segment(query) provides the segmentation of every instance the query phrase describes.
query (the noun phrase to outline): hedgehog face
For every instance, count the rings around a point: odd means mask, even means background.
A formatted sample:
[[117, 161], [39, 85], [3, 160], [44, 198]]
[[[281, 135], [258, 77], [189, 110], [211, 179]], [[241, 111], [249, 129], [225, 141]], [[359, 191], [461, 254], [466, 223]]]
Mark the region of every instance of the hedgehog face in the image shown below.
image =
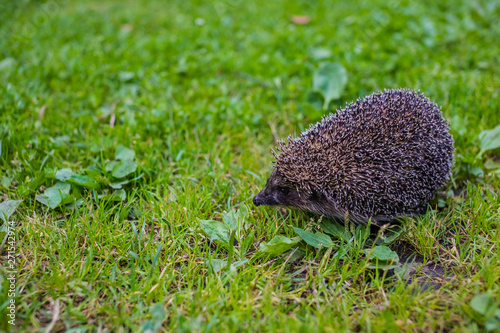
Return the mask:
[[297, 207], [301, 205], [302, 200], [292, 183], [287, 182], [283, 176], [278, 173], [276, 169], [274, 169], [267, 181], [265, 187], [254, 197], [253, 202], [257, 206], [263, 205], [268, 206], [293, 206]]

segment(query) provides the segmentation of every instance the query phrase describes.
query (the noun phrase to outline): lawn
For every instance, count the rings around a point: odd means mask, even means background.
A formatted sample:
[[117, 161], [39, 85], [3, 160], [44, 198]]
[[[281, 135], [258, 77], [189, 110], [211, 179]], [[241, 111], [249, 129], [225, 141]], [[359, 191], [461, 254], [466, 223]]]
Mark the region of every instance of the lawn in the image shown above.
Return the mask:
[[[500, 332], [500, 77], [500, 3], [496, 1], [272, 1], [120, 1], [27, 0], [0, 2], [0, 213], [1, 220], [0, 330], [18, 332], [357, 332]], [[439, 104], [450, 125], [456, 148], [452, 179], [435, 197], [424, 215], [403, 219], [397, 226], [379, 230], [345, 223], [337, 224], [295, 210], [253, 206], [252, 199], [264, 185], [272, 167], [272, 151], [278, 140], [298, 134], [325, 115], [373, 92], [402, 87], [419, 90]], [[338, 69], [330, 78], [337, 92], [329, 98], [315, 87], [313, 79], [325, 66]]]

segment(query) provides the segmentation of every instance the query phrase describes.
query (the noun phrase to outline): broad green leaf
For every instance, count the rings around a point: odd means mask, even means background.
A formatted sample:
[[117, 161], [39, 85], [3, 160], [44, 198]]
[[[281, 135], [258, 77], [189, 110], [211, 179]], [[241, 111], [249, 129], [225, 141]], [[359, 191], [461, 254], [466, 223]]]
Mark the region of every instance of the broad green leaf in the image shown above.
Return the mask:
[[230, 230], [227, 225], [222, 222], [217, 221], [213, 220], [200, 220], [201, 225], [203, 230], [209, 237], [213, 241], [217, 240], [227, 244], [229, 241], [229, 236]]
[[124, 161], [125, 160], [129, 160], [129, 161], [134, 159], [135, 155], [134, 151], [120, 144], [118, 144], [116, 150], [116, 154], [115, 159]]
[[82, 206], [83, 204], [83, 200], [81, 199], [77, 199], [70, 203], [66, 206], [69, 209], [73, 209], [71, 210], [77, 209], [77, 208]]
[[325, 234], [319, 233], [315, 233], [299, 228], [293, 227], [296, 233], [308, 244], [316, 248], [321, 249], [322, 247], [326, 247], [327, 248], [333, 246], [334, 244], [329, 236]]
[[471, 300], [470, 305], [472, 309], [473, 309], [480, 314], [484, 316], [488, 316], [491, 313], [496, 309], [495, 302], [494, 298], [490, 294], [484, 293], [482, 294], [477, 295]]
[[383, 269], [381, 270], [397, 269], [401, 268], [401, 264], [399, 262], [399, 258], [398, 254], [386, 246], [382, 245], [383, 246], [375, 246], [370, 253], [370, 249], [365, 250], [365, 253], [370, 255], [370, 262], [368, 266], [369, 269]]
[[222, 216], [224, 222], [228, 225], [231, 230], [235, 230], [239, 229], [237, 228], [242, 226], [245, 220], [249, 215], [248, 208], [245, 204], [241, 204], [238, 210], [233, 209], [227, 212], [224, 212]]
[[249, 214], [249, 210], [247, 206], [245, 204], [241, 204], [239, 205], [239, 209], [238, 211], [240, 216], [243, 220], [247, 218], [248, 218]]
[[479, 137], [480, 141], [480, 146], [481, 150], [479, 154], [480, 157], [484, 152], [498, 148], [500, 148], [500, 125], [499, 125], [494, 128], [490, 130], [484, 130], [480, 133]]
[[239, 213], [233, 209], [231, 210], [223, 213], [222, 217], [224, 222], [229, 226], [230, 230], [235, 230], [238, 228], [239, 220]]
[[59, 193], [60, 192], [68, 195], [71, 189], [71, 185], [67, 183], [62, 182], [58, 182], [52, 187], [46, 189], [44, 193], [45, 194], [47, 194], [48, 191], [50, 193], [55, 191]]
[[126, 194], [125, 190], [121, 189], [119, 189], [110, 194], [106, 193], [105, 193], [98, 195], [98, 198], [102, 200], [117, 201], [122, 201], [126, 200]]
[[63, 168], [65, 169], [58, 170], [55, 175], [55, 177], [57, 180], [64, 181], [71, 177], [72, 173], [73, 174], [72, 170], [68, 168]]
[[205, 262], [208, 267], [210, 267], [211, 266], [214, 273], [216, 273], [220, 271], [225, 268], [226, 268], [227, 264], [227, 262], [226, 260], [218, 259], [205, 259]]
[[2, 176], [1, 184], [3, 188], [8, 189], [10, 186], [12, 182], [12, 178], [4, 176], [3, 178]]
[[116, 178], [122, 178], [136, 171], [137, 167], [137, 162], [128, 160], [124, 160], [116, 163], [113, 167], [112, 172], [112, 176]]
[[291, 239], [287, 237], [278, 235], [274, 237], [268, 242], [264, 242], [260, 244], [258, 252], [263, 253], [269, 254], [275, 256], [279, 255], [282, 253], [288, 251], [292, 247], [297, 244], [301, 241], [301, 237], [295, 237]]
[[129, 183], [130, 182], [129, 180], [125, 180], [123, 181], [111, 183], [108, 185], [114, 189], [121, 189], [123, 185], [125, 185]]
[[345, 227], [335, 222], [330, 220], [324, 219], [319, 224], [321, 228], [324, 232], [329, 234], [337, 238], [343, 238], [345, 235]]
[[66, 194], [60, 194], [51, 193], [51, 195], [50, 196], [44, 195], [38, 195], [36, 196], [36, 200], [45, 205], [53, 209], [59, 206], [62, 206], [71, 203], [73, 203], [75, 199], [72, 195]]
[[46, 195], [42, 194], [36, 194], [36, 201], [40, 202], [41, 203], [46, 206], [51, 207], [49, 206], [48, 197]]
[[484, 163], [484, 167], [488, 170], [493, 170], [500, 169], [500, 163], [498, 163], [490, 159], [489, 159]]
[[484, 172], [481, 168], [477, 167], [471, 167], [469, 164], [468, 168], [468, 172], [472, 175], [478, 178], [484, 178]]
[[488, 318], [484, 323], [484, 324], [486, 331], [493, 332], [500, 332], [500, 320], [494, 317], [490, 318]]
[[9, 218], [14, 212], [23, 200], [14, 200], [8, 199], [0, 203], [0, 218], [5, 222], [7, 222]]
[[397, 253], [393, 251], [388, 247], [383, 245], [379, 246], [375, 246], [372, 251], [369, 249], [365, 250], [365, 253], [370, 255], [369, 259], [371, 260], [376, 259], [382, 261], [388, 261], [399, 262], [399, 257]]
[[55, 184], [54, 186], [46, 189], [43, 195], [37, 195], [36, 200], [45, 205], [53, 209], [57, 207], [58, 205], [68, 203], [72, 201], [72, 197], [69, 194], [71, 187], [71, 185], [67, 183], [60, 183]]
[[117, 201], [117, 198], [121, 199], [121, 201], [123, 201], [127, 198], [125, 190], [121, 189], [119, 190], [118, 190], [113, 193], [111, 198]]
[[348, 80], [346, 69], [340, 64], [327, 62], [320, 65], [320, 66], [313, 76], [313, 90], [318, 91], [323, 94], [324, 100], [323, 109], [327, 109], [330, 101], [340, 98], [343, 93]]
[[110, 161], [106, 164], [105, 168], [106, 172], [112, 172], [113, 169], [118, 162], [119, 161]]
[[66, 181], [69, 183], [74, 184], [88, 188], [92, 189], [96, 189], [99, 188], [99, 183], [97, 182], [93, 179], [87, 176], [75, 174], [72, 174]]

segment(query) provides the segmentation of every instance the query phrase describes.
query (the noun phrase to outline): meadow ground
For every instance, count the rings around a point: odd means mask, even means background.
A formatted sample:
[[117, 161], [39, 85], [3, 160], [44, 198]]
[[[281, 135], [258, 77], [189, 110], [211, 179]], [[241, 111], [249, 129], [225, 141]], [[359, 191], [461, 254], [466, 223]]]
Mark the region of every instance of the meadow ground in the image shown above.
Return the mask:
[[[346, 331], [457, 332], [500, 331], [500, 190], [500, 129], [490, 131], [500, 124], [500, 3], [496, 1], [400, 1], [386, 0], [345, 2], [309, 1], [116, 1], [1, 1], [0, 14], [0, 189], [2, 196], [0, 330], [31, 332], [245, 331], [274, 332]], [[251, 199], [263, 185], [271, 167], [271, 151], [277, 140], [298, 133], [330, 111], [375, 91], [401, 87], [419, 89], [441, 106], [455, 140], [456, 154], [452, 180], [432, 202], [426, 215], [405, 219], [393, 238], [366, 229], [338, 226], [333, 232], [316, 218], [293, 210], [253, 206]], [[313, 76], [327, 64], [338, 71], [330, 72], [334, 88], [341, 88], [328, 106], [313, 90]], [[329, 246], [300, 241], [307, 230]], [[15, 304], [15, 326], [8, 323], [11, 303]], [[11, 285], [16, 289], [16, 297], [9, 297]], [[378, 258], [370, 253], [379, 245]]]

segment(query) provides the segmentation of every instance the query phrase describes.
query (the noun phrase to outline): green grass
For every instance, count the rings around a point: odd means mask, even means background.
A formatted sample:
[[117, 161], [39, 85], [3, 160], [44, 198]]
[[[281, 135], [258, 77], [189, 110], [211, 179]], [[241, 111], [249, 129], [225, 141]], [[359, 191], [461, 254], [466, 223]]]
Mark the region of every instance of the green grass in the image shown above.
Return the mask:
[[[494, 314], [481, 313], [471, 300], [478, 295], [489, 295], [489, 309], [500, 309], [500, 171], [493, 164], [500, 161], [499, 149], [480, 155], [480, 132], [500, 125], [500, 6], [497, 1], [361, 1], [340, 3], [301, 1], [102, 1], [3, 2], [0, 7], [0, 190], [4, 199], [23, 200], [10, 220], [15, 223], [17, 266], [16, 327], [7, 324], [7, 248], [2, 244], [0, 329], [28, 332], [44, 331], [55, 317], [51, 332], [144, 331], [276, 331], [280, 332], [339, 331], [478, 332], [494, 327]], [[343, 64], [349, 75], [343, 96], [330, 104], [332, 111], [355, 99], [383, 89], [403, 87], [419, 89], [441, 106], [455, 140], [456, 158], [452, 181], [425, 215], [405, 220], [403, 236], [389, 246], [401, 253], [418, 255], [421, 262], [412, 278], [370, 268], [363, 249], [369, 247], [368, 235], [358, 230], [350, 243], [335, 241], [335, 248], [317, 250], [302, 243], [298, 251], [270, 258], [256, 255], [259, 245], [278, 235], [296, 237], [292, 226], [317, 230], [316, 221], [301, 212], [254, 207], [251, 199], [263, 185], [270, 170], [275, 140], [299, 133], [323, 115], [304, 101], [311, 88], [313, 74], [323, 60]], [[63, 205], [52, 210], [35, 199], [56, 183], [55, 173], [65, 167], [89, 176], [94, 169], [99, 189], [89, 190], [73, 185], [71, 195], [81, 199], [76, 210]], [[127, 179], [144, 176], [125, 185], [126, 201], [97, 198], [115, 179], [105, 165], [114, 159], [118, 143], [133, 150], [138, 167]], [[242, 212], [248, 207], [232, 246], [210, 242], [199, 220], [222, 220], [223, 212]], [[309, 15], [311, 23], [299, 26], [290, 22], [290, 15]], [[233, 261], [232, 268], [217, 270], [217, 259]], [[318, 59], [318, 47], [331, 51], [325, 59]], [[423, 288], [425, 277], [418, 275], [431, 275], [431, 287]], [[446, 273], [432, 275], [434, 265]]]

